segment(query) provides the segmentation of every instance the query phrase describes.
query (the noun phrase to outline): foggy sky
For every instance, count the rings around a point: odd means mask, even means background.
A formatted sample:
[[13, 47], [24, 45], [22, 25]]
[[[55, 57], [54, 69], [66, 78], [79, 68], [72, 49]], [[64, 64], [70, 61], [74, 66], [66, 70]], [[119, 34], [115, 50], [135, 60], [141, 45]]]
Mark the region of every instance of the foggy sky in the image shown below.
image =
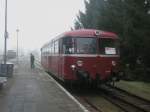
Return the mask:
[[[43, 44], [51, 39], [51, 37], [57, 36], [59, 34], [69, 30], [73, 26], [75, 18], [78, 13], [79, 10], [84, 10], [84, 0], [8, 0], [8, 30], [9, 34], [8, 45], [8, 49], [16, 49], [16, 31], [17, 27], [20, 31], [19, 32], [19, 48], [22, 49], [29, 49], [27, 50], [39, 49]], [[4, 12], [5, 0], [1, 0], [0, 3], [0, 50], [3, 50], [4, 28]]]

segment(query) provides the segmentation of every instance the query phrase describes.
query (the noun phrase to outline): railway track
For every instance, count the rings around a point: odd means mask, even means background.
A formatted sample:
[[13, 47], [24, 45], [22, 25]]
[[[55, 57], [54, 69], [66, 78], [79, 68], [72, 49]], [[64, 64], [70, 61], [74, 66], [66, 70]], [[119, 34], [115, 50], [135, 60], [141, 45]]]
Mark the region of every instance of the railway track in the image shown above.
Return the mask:
[[[80, 93], [74, 94], [73, 92], [73, 96], [78, 100], [84, 105], [92, 112], [107, 112], [109, 111], [105, 111], [98, 105], [103, 105], [105, 104], [101, 103], [98, 104], [96, 100], [95, 101], [91, 100], [91, 99], [96, 96], [94, 95], [99, 96], [99, 97], [97, 97], [97, 100], [101, 100], [98, 98], [100, 97], [102, 97], [106, 99], [108, 101], [114, 105], [118, 108], [120, 108], [121, 109], [117, 112], [150, 112], [150, 101], [147, 100], [142, 98], [129, 93], [125, 91], [118, 88], [117, 88], [110, 86], [102, 86], [101, 88], [88, 94], [85, 94], [89, 92], [88, 91], [84, 92], [85, 93], [81, 95]], [[112, 111], [114, 112], [114, 110]]]
[[124, 111], [113, 104], [112, 103], [101, 96], [101, 95], [98, 91], [100, 90], [94, 89], [90, 89], [90, 88], [88, 89], [82, 88], [78, 90], [75, 90], [75, 88], [69, 88], [69, 89], [65, 87], [78, 101], [82, 104], [91, 112], [124, 112]]
[[102, 85], [101, 90], [103, 94], [102, 95], [108, 100], [114, 104], [119, 107], [126, 112], [150, 112], [150, 101], [144, 99], [129, 93], [118, 88], [115, 88], [111, 86], [103, 86]]
[[[76, 89], [78, 88], [71, 88], [65, 87], [65, 85], [61, 82], [59, 80], [55, 79], [56, 80], [65, 88], [82, 104], [91, 112], [150, 112], [150, 101], [147, 100], [129, 93], [121, 89], [114, 87], [106, 85], [107, 86], [102, 86], [99, 88], [93, 91], [90, 90], [92, 89], [85, 89], [84, 91], [84, 88], [79, 90]], [[105, 111], [105, 109], [101, 109], [101, 105], [106, 105], [103, 103], [99, 103], [99, 105], [96, 101], [90, 100], [97, 95], [97, 100], [102, 100], [98, 98], [100, 97], [104, 97], [103, 98], [117, 107], [119, 111], [113, 111], [115, 110], [109, 111]]]
[[81, 103], [91, 112], [105, 112], [103, 111], [97, 106], [86, 97], [82, 96], [76, 96], [74, 95], [75, 98], [79, 100], [77, 101], [81, 101], [79, 102]]
[[[91, 91], [84, 89], [80, 91], [79, 89], [79, 91], [74, 88], [69, 88], [69, 89], [65, 87], [74, 97], [86, 107], [89, 111], [94, 112], [109, 112], [104, 110], [102, 110], [100, 105], [104, 105], [104, 103], [99, 103], [98, 105], [97, 101], [90, 100], [94, 98], [93, 97], [97, 96], [97, 100], [100, 100], [99, 97], [103, 97], [105, 99], [109, 102], [116, 106], [118, 108], [120, 108], [121, 109], [117, 112], [150, 112], [150, 101], [144, 99], [140, 97], [136, 96], [118, 88], [117, 88], [110, 86], [100, 86], [102, 87], [96, 90], [92, 91]], [[111, 112], [115, 112], [113, 109], [112, 111], [108, 111]]]
[[[150, 101], [147, 100], [142, 98], [129, 93], [125, 91], [115, 87], [110, 86], [106, 85], [108, 86], [101, 86], [101, 88], [100, 88], [95, 91], [92, 91], [97, 95], [99, 95], [99, 97], [103, 97], [108, 101], [115, 105], [121, 109], [122, 110], [117, 112], [150, 112]], [[80, 95], [80, 92], [79, 94], [77, 90], [75, 93], [69, 88], [69, 89], [65, 87], [71, 94], [89, 110], [92, 112], [109, 112], [107, 111], [103, 111], [99, 106], [98, 108], [97, 104], [93, 103], [94, 102], [90, 100], [90, 97], [93, 97], [91, 96], [85, 96], [86, 94], [86, 91], [84, 96], [84, 94]], [[64, 87], [65, 85], [60, 82], [59, 80], [55, 79], [56, 80]], [[89, 92], [88, 90], [87, 93]]]

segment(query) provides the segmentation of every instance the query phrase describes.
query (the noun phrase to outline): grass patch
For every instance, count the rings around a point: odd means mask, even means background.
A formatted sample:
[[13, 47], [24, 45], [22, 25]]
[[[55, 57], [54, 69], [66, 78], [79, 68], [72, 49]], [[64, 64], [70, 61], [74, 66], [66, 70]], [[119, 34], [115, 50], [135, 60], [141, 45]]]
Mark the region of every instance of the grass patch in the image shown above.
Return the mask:
[[146, 99], [149, 100], [150, 100], [150, 83], [141, 82], [133, 81], [121, 81], [117, 83], [116, 82], [116, 86], [129, 92], [136, 95]]

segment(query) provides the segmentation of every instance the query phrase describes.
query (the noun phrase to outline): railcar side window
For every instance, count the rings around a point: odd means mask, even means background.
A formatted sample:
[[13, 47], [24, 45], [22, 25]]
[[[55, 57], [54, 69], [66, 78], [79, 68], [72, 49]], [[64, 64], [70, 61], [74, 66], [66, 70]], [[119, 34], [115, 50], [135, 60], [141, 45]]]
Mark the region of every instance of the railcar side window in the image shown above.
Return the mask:
[[119, 54], [119, 45], [118, 40], [114, 39], [106, 38], [102, 38], [99, 40], [99, 44], [100, 54], [113, 55]]
[[58, 41], [55, 41], [54, 45], [55, 49], [55, 50], [56, 55], [59, 51]]
[[52, 54], [54, 54], [54, 42], [52, 42]]

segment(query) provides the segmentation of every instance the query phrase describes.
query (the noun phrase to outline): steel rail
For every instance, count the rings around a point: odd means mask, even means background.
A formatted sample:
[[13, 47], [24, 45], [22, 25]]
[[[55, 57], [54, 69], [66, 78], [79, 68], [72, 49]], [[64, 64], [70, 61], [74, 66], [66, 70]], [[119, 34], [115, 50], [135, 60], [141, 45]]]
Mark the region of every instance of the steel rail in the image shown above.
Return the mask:
[[136, 96], [132, 95], [134, 94], [130, 95], [130, 93], [124, 92], [118, 89], [113, 88], [109, 86], [103, 86], [102, 88], [101, 86], [101, 90], [104, 94], [102, 95], [108, 100], [118, 106], [122, 109], [127, 112], [150, 112], [150, 102], [147, 102], [147, 100], [145, 100]]

